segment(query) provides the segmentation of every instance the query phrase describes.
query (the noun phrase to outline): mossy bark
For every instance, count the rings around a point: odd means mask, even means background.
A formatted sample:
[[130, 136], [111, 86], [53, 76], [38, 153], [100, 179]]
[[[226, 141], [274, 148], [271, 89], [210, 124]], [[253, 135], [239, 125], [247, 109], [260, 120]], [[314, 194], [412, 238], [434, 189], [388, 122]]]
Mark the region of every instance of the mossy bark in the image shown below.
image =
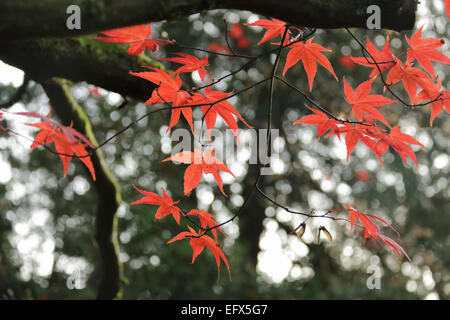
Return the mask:
[[[119, 185], [106, 164], [101, 150], [99, 148], [91, 157], [92, 162], [96, 173], [96, 180], [91, 182], [98, 194], [98, 202], [96, 214], [96, 238], [101, 258], [101, 262], [102, 268], [100, 273], [102, 276], [98, 294], [98, 299], [111, 299], [120, 298], [121, 290], [120, 290], [123, 279], [121, 264], [119, 260], [119, 249], [117, 237], [117, 218], [116, 213], [121, 201], [121, 193]], [[57, 78], [52, 78], [41, 83], [57, 115], [66, 126], [72, 123], [74, 128], [85, 135], [93, 144], [98, 145], [88, 118], [82, 108], [76, 101], [71, 93], [71, 86], [69, 81]], [[90, 174], [86, 171], [89, 178]]]
[[30, 40], [4, 41], [0, 47], [0, 59], [9, 64], [21, 69], [35, 79], [47, 79], [53, 77], [60, 77], [76, 82], [85, 81], [89, 83], [123, 95], [141, 100], [147, 99], [153, 89], [151, 83], [140, 78], [130, 75], [129, 71], [140, 71], [142, 66], [150, 66], [158, 68], [162, 68], [161, 64], [152, 60], [143, 54], [136, 56], [128, 55], [124, 47], [116, 44], [105, 43], [85, 37], [67, 38], [60, 39], [54, 38]]

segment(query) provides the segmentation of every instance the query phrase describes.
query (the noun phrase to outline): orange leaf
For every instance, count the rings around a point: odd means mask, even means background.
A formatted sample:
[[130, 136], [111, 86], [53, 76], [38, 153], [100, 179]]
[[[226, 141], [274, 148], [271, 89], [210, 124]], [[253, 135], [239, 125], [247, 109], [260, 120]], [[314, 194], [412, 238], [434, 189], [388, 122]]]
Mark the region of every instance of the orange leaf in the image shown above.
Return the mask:
[[175, 205], [180, 201], [173, 201], [171, 197], [167, 195], [164, 189], [162, 189], [163, 196], [161, 197], [155, 193], [141, 190], [135, 186], [134, 187], [136, 190], [145, 195], [144, 197], [138, 200], [131, 203], [132, 205], [137, 204], [149, 204], [158, 205], [159, 207], [156, 213], [155, 218], [157, 219], [161, 219], [165, 216], [171, 214], [177, 223], [180, 224], [180, 214], [181, 210]]
[[226, 258], [224, 254], [220, 249], [218, 244], [213, 239], [206, 235], [202, 235], [202, 230], [198, 234], [195, 230], [188, 226], [190, 232], [182, 232], [167, 242], [170, 243], [183, 239], [190, 238], [190, 246], [192, 247], [193, 251], [192, 263], [194, 263], [196, 258], [203, 250], [206, 247], [211, 251], [216, 261], [217, 266], [218, 270], [218, 277], [220, 274], [220, 260], [223, 260], [228, 270], [230, 281], [231, 279], [231, 274], [229, 266]]
[[450, 64], [450, 58], [449, 58], [440, 52], [436, 50], [444, 44], [444, 40], [435, 38], [430, 38], [422, 39], [422, 32], [423, 26], [421, 26], [417, 32], [411, 36], [411, 40], [405, 36], [407, 42], [410, 47], [407, 51], [407, 58], [406, 63], [412, 62], [415, 58], [421, 66], [435, 79], [436, 77], [433, 66], [431, 61], [435, 61], [447, 64]]
[[18, 114], [35, 117], [38, 116], [48, 123], [41, 123], [27, 124], [30, 126], [36, 127], [42, 130], [36, 135], [36, 136], [30, 148], [32, 149], [39, 146], [54, 142], [56, 151], [59, 155], [63, 164], [64, 177], [66, 176], [69, 164], [74, 154], [83, 162], [88, 169], [94, 181], [96, 180], [95, 170], [88, 152], [86, 150], [84, 143], [94, 147], [86, 137], [74, 129], [69, 127], [66, 127], [48, 118], [32, 113], [18, 113]]
[[345, 99], [348, 103], [352, 105], [352, 110], [358, 120], [362, 122], [364, 113], [369, 115], [372, 117], [381, 121], [385, 124], [390, 127], [384, 117], [375, 107], [381, 106], [385, 104], [397, 102], [380, 95], [370, 95], [371, 87], [373, 79], [366, 81], [359, 85], [355, 92], [346, 81], [344, 77], [344, 85]]
[[223, 162], [214, 156], [215, 149], [205, 151], [203, 155], [199, 149], [195, 149], [194, 152], [188, 151], [183, 151], [171, 157], [164, 159], [163, 163], [170, 160], [190, 164], [187, 168], [184, 175], [184, 191], [185, 195], [189, 195], [192, 190], [196, 187], [201, 180], [202, 174], [212, 174], [218, 184], [221, 191], [224, 196], [228, 196], [224, 193], [222, 181], [218, 171], [226, 172], [234, 176], [234, 175]]
[[331, 50], [327, 49], [316, 43], [312, 43], [314, 36], [304, 43], [300, 42], [293, 44], [290, 48], [290, 50], [287, 55], [286, 62], [283, 72], [283, 76], [287, 70], [297, 63], [301, 59], [308, 77], [309, 82], [310, 92], [312, 89], [312, 85], [316, 74], [317, 68], [317, 63], [321, 64], [324, 67], [334, 76], [337, 81], [339, 81], [330, 63], [326, 57], [320, 51], [331, 52]]
[[[244, 24], [247, 26], [258, 26], [263, 28], [268, 29], [265, 33], [263, 37], [258, 43], [258, 45], [259, 45], [265, 42], [274, 38], [279, 35], [282, 36], [284, 32], [286, 24], [285, 22], [274, 18], [271, 18], [271, 20], [263, 19], [261, 19], [253, 23], [249, 24]], [[285, 39], [289, 39], [290, 30], [288, 33]]]
[[101, 32], [104, 36], [105, 35], [109, 37], [94, 37], [94, 39], [106, 42], [118, 43], [122, 43], [131, 44], [128, 50], [128, 54], [133, 55], [137, 55], [143, 52], [147, 48], [153, 52], [157, 50], [159, 45], [166, 43], [171, 43], [171, 41], [159, 39], [148, 39], [152, 33], [150, 24], [145, 25], [140, 25], [115, 29]]

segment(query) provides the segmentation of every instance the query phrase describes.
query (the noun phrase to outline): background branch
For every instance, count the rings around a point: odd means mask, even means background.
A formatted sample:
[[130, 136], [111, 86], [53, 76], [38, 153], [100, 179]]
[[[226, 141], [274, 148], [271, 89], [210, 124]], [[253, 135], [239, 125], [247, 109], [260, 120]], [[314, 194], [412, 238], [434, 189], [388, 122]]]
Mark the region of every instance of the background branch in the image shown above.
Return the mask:
[[[121, 193], [119, 185], [108, 168], [106, 164], [101, 150], [99, 148], [91, 157], [92, 162], [96, 173], [96, 181], [89, 179], [96, 190], [98, 195], [98, 202], [96, 216], [96, 240], [100, 251], [102, 268], [100, 274], [101, 274], [100, 287], [98, 293], [98, 299], [113, 299], [120, 296], [120, 289], [123, 278], [121, 264], [118, 257], [119, 251], [117, 236], [117, 218], [116, 213], [121, 201]], [[72, 122], [74, 128], [85, 135], [94, 144], [98, 144], [93, 132], [88, 118], [81, 107], [76, 101], [70, 91], [71, 86], [69, 81], [63, 79], [53, 78], [41, 83], [52, 104], [57, 115], [62, 120], [63, 124], [68, 125]]]

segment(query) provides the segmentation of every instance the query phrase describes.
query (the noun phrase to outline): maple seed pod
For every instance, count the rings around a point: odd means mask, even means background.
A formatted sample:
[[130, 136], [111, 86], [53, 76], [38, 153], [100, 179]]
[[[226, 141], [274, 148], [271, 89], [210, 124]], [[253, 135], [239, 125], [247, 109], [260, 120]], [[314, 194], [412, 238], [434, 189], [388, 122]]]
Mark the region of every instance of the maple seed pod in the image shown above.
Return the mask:
[[320, 232], [323, 231], [330, 242], [333, 240], [333, 239], [330, 233], [325, 227], [322, 226], [319, 228], [318, 243], [320, 243]]
[[299, 228], [300, 228], [297, 234], [297, 238], [300, 239], [303, 237], [306, 227], [306, 224], [303, 222], [302, 222]]

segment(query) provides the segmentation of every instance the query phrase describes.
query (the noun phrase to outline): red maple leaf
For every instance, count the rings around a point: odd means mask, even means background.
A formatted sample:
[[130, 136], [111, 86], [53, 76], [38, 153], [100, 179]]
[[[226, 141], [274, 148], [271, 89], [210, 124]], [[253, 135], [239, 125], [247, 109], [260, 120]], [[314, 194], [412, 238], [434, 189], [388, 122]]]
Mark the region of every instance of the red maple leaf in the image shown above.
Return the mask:
[[355, 172], [355, 176], [358, 180], [366, 182], [370, 181], [372, 178], [370, 174], [367, 171], [363, 170], [359, 170]]
[[[41, 130], [36, 136], [30, 148], [33, 149], [39, 146], [54, 142], [56, 151], [59, 155], [63, 164], [64, 177], [66, 177], [67, 171], [71, 160], [74, 154], [83, 162], [88, 169], [94, 181], [96, 180], [95, 170], [88, 152], [86, 150], [84, 143], [76, 138], [82, 136], [82, 134], [72, 128], [62, 126], [56, 128], [48, 123], [34, 123], [26, 125], [35, 127]], [[83, 136], [85, 140], [89, 140]], [[64, 127], [65, 131], [61, 130]]]
[[[375, 224], [373, 220], [376, 220], [381, 222], [390, 228], [399, 236], [399, 233], [389, 224], [384, 220], [378, 217], [368, 214], [359, 211], [351, 207], [347, 204], [345, 204], [346, 209], [347, 208], [350, 220], [351, 230], [358, 220], [361, 224], [357, 224], [357, 226], [363, 229], [363, 235], [365, 239], [372, 237], [378, 242], [379, 239], [386, 244], [394, 249], [401, 259], [401, 252], [405, 255], [411, 263], [412, 263], [410, 258], [404, 249], [393, 240], [380, 232], [380, 227]], [[336, 218], [336, 220], [346, 220], [342, 219]]]
[[331, 50], [327, 49], [316, 43], [312, 43], [313, 37], [312, 37], [305, 42], [306, 43], [300, 42], [296, 43], [291, 46], [289, 51], [287, 55], [286, 61], [283, 72], [283, 76], [287, 70], [297, 63], [298, 61], [302, 60], [304, 67], [308, 77], [309, 82], [310, 92], [312, 89], [312, 85], [316, 74], [317, 68], [317, 63], [321, 64], [324, 67], [334, 76], [337, 81], [339, 81], [330, 63], [326, 57], [320, 52], [324, 51], [327, 52], [331, 52]]
[[211, 230], [216, 241], [217, 243], [217, 233], [216, 229], [218, 230], [226, 237], [225, 233], [223, 231], [220, 227], [216, 227], [217, 225], [216, 221], [212, 218], [216, 217], [214, 215], [209, 213], [202, 209], [202, 210], [193, 209], [193, 210], [186, 214], [196, 216], [200, 219], [201, 226], [204, 230], [208, 225], [210, 229], [211, 228], [215, 228]]
[[327, 137], [334, 134], [346, 133], [345, 140], [347, 151], [347, 162], [349, 161], [349, 157], [351, 153], [359, 141], [363, 142], [364, 144], [372, 150], [382, 163], [381, 157], [376, 153], [376, 141], [370, 138], [372, 136], [371, 133], [380, 131], [383, 132], [383, 129], [376, 126], [370, 126], [357, 124], [353, 125], [345, 123], [343, 127], [339, 127], [338, 130], [328, 134], [325, 136]]
[[[146, 67], [154, 71], [148, 72], [130, 72], [130, 74], [147, 80], [159, 86], [160, 87], [153, 91], [151, 97], [144, 104], [159, 103], [172, 103], [173, 107], [185, 105], [190, 96], [186, 91], [180, 90], [182, 83], [178, 75], [176, 75], [175, 79], [165, 71], [151, 67]], [[192, 109], [189, 107], [184, 107], [182, 108], [173, 108], [169, 125], [166, 131], [167, 132], [177, 123], [182, 113], [189, 125], [193, 133]]]
[[212, 91], [210, 87], [205, 88], [205, 95], [198, 92], [194, 93], [189, 102], [192, 104], [206, 104], [201, 107], [205, 118], [206, 124], [208, 130], [208, 134], [210, 133], [211, 129], [215, 126], [217, 115], [220, 115], [221, 117], [233, 132], [238, 142], [239, 142], [238, 133], [238, 128], [236, 120], [234, 117], [235, 116], [243, 122], [247, 127], [252, 128], [243, 118], [231, 104], [224, 99], [231, 95], [232, 93], [227, 93], [219, 91]]
[[244, 36], [243, 32], [243, 28], [242, 27], [239, 23], [235, 23], [233, 24], [232, 24], [229, 30], [230, 37], [236, 40], [237, 40]]
[[120, 43], [124, 43], [131, 44], [127, 52], [132, 55], [137, 55], [143, 52], [147, 48], [153, 52], [157, 50], [159, 45], [166, 43], [172, 43], [168, 40], [156, 39], [148, 39], [152, 33], [150, 24], [144, 25], [140, 25], [115, 29], [101, 32], [103, 34], [110, 38], [102, 37], [95, 37], [93, 38], [105, 42]]
[[212, 52], [226, 54], [231, 54], [231, 52], [227, 46], [220, 44], [216, 42], [212, 42], [208, 47], [208, 50]]
[[188, 54], [180, 53], [174, 53], [181, 57], [166, 58], [162, 58], [159, 60], [165, 60], [183, 64], [183, 66], [177, 69], [174, 73], [177, 74], [185, 72], [191, 72], [198, 71], [200, 77], [203, 82], [207, 72], [203, 67], [208, 66], [208, 59], [207, 55], [201, 60], [194, 56]]
[[247, 38], [245, 37], [241, 37], [243, 38], [238, 39], [236, 43], [236, 46], [240, 49], [245, 49], [249, 47], [250, 45], [250, 40]]
[[389, 44], [389, 35], [386, 39], [385, 44], [381, 52], [371, 43], [369, 37], [367, 37], [366, 42], [366, 47], [371, 56], [363, 57], [352, 57], [352, 60], [356, 63], [369, 67], [373, 69], [369, 75], [370, 78], [375, 77], [381, 72], [383, 72], [393, 67], [396, 63], [393, 61], [393, 55], [390, 49]]
[[89, 94], [92, 95], [96, 95], [98, 97], [102, 97], [102, 94], [100, 92], [98, 87], [97, 86], [93, 86], [89, 88]]
[[417, 145], [424, 147], [421, 143], [409, 135], [400, 132], [400, 126], [396, 126], [391, 129], [389, 134], [384, 133], [380, 132], [372, 132], [373, 137], [379, 140], [376, 145], [376, 154], [380, 156], [388, 150], [389, 146], [393, 148], [400, 156], [404, 163], [407, 164], [406, 157], [407, 156], [411, 158], [417, 166], [417, 161], [414, 153], [411, 147], [405, 143]]
[[444, 44], [444, 40], [435, 38], [427, 38], [422, 40], [422, 33], [423, 25], [416, 33], [412, 35], [411, 39], [405, 36], [407, 42], [410, 47], [407, 51], [407, 58], [406, 63], [411, 63], [415, 58], [421, 66], [434, 78], [436, 78], [433, 66], [431, 61], [435, 61], [443, 63], [448, 64], [450, 63], [450, 59], [446, 56], [440, 52], [436, 50]]
[[163, 163], [170, 160], [187, 164], [191, 164], [187, 168], [184, 175], [184, 194], [189, 195], [193, 189], [197, 186], [201, 179], [203, 174], [212, 174], [218, 184], [221, 191], [224, 196], [228, 196], [224, 193], [222, 180], [218, 171], [226, 172], [234, 176], [234, 175], [222, 161], [215, 157], [214, 158], [215, 149], [205, 151], [203, 155], [199, 149], [195, 149], [194, 152], [188, 151], [183, 151], [171, 157], [164, 159]]
[[344, 66], [349, 69], [352, 70], [355, 68], [355, 64], [352, 59], [354, 59], [351, 56], [347, 55], [341, 55], [339, 58], [339, 63], [343, 66]]
[[346, 96], [345, 99], [348, 103], [352, 105], [352, 110], [358, 120], [362, 121], [363, 117], [363, 113], [365, 113], [376, 119], [380, 120], [385, 124], [390, 127], [384, 117], [375, 107], [381, 106], [385, 104], [397, 102], [380, 95], [370, 95], [371, 87], [373, 79], [366, 81], [359, 85], [355, 92], [346, 81], [344, 77], [344, 91]]
[[[273, 18], [270, 19], [272, 20], [265, 19], [261, 19], [256, 21], [256, 22], [249, 24], [244, 24], [247, 26], [258, 26], [263, 28], [268, 29], [265, 33], [263, 37], [258, 43], [258, 45], [259, 45], [265, 42], [274, 38], [279, 35], [281, 36], [285, 33], [284, 32], [286, 26], [286, 22]], [[290, 32], [289, 30], [285, 40], [289, 39]]]
[[163, 196], [161, 197], [155, 193], [146, 191], [145, 190], [141, 190], [134, 186], [136, 190], [145, 195], [144, 197], [136, 201], [131, 203], [132, 205], [137, 204], [149, 204], [158, 205], [159, 207], [156, 213], [155, 218], [157, 219], [161, 219], [165, 216], [171, 214], [177, 223], [180, 224], [180, 216], [181, 210], [175, 205], [180, 201], [173, 201], [171, 197], [167, 195], [164, 189], [162, 189]]
[[435, 87], [432, 81], [427, 74], [426, 74], [421, 70], [417, 68], [413, 67], [411, 63], [408, 63], [403, 66], [402, 62], [396, 58], [396, 64], [389, 72], [387, 76], [387, 85], [393, 84], [399, 81], [402, 81], [403, 85], [409, 96], [411, 103], [414, 103], [417, 92], [418, 87], [421, 87], [422, 89], [430, 87]]
[[216, 261], [218, 270], [218, 277], [220, 274], [220, 259], [223, 260], [228, 270], [230, 279], [231, 281], [231, 274], [229, 266], [226, 258], [224, 254], [217, 243], [212, 239], [208, 236], [203, 234], [201, 230], [198, 233], [188, 225], [189, 232], [185, 231], [180, 233], [172, 239], [167, 242], [170, 243], [184, 239], [190, 239], [190, 245], [193, 250], [192, 264], [196, 258], [203, 250], [206, 246], [212, 253]]
[[334, 119], [330, 118], [324, 113], [318, 110], [311, 108], [307, 105], [305, 106], [311, 110], [314, 114], [306, 116], [296, 121], [292, 124], [299, 124], [301, 123], [313, 125], [317, 125], [318, 139], [325, 133], [331, 128], [335, 134], [336, 132], [339, 138], [339, 129], [336, 124], [340, 123]]
[[450, 0], [444, 0], [444, 4], [447, 17], [448, 18], [450, 18]]
[[429, 100], [434, 102], [431, 102], [431, 109], [430, 126], [431, 126], [436, 116], [442, 111], [444, 107], [449, 114], [450, 112], [450, 91], [446, 90], [441, 90], [441, 80], [439, 80], [437, 84], [423, 89], [416, 97], [417, 102]]

